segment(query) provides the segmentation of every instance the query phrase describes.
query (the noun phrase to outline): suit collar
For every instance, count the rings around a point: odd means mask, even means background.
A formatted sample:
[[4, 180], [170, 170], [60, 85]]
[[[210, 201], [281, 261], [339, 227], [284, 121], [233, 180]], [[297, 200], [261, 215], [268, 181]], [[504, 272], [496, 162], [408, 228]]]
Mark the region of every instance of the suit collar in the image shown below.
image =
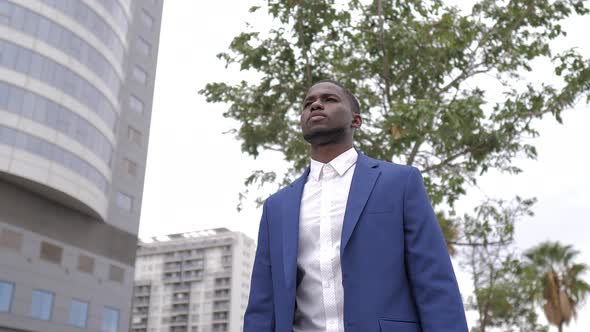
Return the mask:
[[347, 245], [358, 222], [361, 214], [365, 206], [377, 180], [381, 172], [379, 168], [379, 163], [375, 160], [359, 153], [356, 167], [352, 180], [344, 217], [341, 239], [340, 253], [342, 257]]
[[295, 283], [297, 271], [296, 269], [297, 263], [298, 248], [299, 228], [299, 223], [301, 199], [305, 183], [310, 172], [310, 167], [308, 167], [301, 177], [290, 184], [285, 193], [285, 198], [282, 200], [283, 204], [282, 224], [283, 232], [283, 264], [287, 289], [295, 289]]
[[[296, 283], [299, 228], [300, 209], [303, 190], [308, 177], [310, 173], [310, 167], [308, 167], [301, 177], [294, 181], [285, 192], [285, 196], [282, 200], [283, 253], [283, 262], [285, 281], [287, 289], [295, 289]], [[350, 239], [366, 203], [380, 173], [379, 165], [377, 161], [366, 156], [359, 152], [357, 159], [345, 212], [343, 224], [340, 251], [341, 249], [341, 256]]]
[[313, 178], [315, 181], [319, 181], [322, 170], [325, 165], [329, 164], [336, 172], [339, 176], [343, 176], [357, 161], [358, 157], [358, 152], [354, 148], [350, 148], [350, 149], [344, 152], [326, 164], [320, 162], [312, 159], [311, 161], [310, 168], [309, 177]]

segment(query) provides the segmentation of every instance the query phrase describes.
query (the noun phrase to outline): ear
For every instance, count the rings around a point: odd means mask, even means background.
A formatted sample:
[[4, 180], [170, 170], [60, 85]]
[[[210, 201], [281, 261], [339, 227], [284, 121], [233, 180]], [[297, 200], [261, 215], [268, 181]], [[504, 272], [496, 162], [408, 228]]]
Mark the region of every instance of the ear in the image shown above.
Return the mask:
[[362, 119], [359, 113], [353, 113], [352, 123], [351, 124], [351, 128], [356, 129], [360, 128], [362, 124]]

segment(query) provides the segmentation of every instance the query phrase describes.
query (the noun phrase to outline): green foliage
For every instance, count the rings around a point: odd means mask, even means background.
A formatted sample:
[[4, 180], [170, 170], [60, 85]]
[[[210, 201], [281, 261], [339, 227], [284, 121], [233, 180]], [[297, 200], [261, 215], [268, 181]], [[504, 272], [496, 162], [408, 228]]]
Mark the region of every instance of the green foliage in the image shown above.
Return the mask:
[[[350, 87], [361, 103], [364, 123], [356, 138], [357, 148], [372, 157], [415, 165], [423, 171], [428, 191], [434, 206], [451, 206], [479, 176], [491, 169], [515, 173], [521, 171], [511, 163], [517, 155], [536, 158], [536, 150], [526, 139], [538, 135], [532, 122], [548, 114], [561, 121], [560, 114], [584, 96], [590, 98], [590, 62], [572, 49], [554, 55], [550, 42], [566, 34], [559, 22], [571, 15], [589, 13], [583, 1], [552, 1], [542, 0], [508, 1], [482, 0], [474, 5], [471, 13], [465, 15], [439, 1], [349, 1], [344, 7], [332, 1], [306, 1], [268, 0], [250, 11], [265, 10], [275, 21], [271, 31], [246, 31], [235, 37], [227, 51], [218, 55], [227, 65], [258, 73], [260, 81], [233, 84], [221, 82], [207, 84], [201, 92], [209, 102], [225, 102], [230, 106], [223, 116], [237, 120], [241, 125], [236, 132], [244, 152], [255, 157], [263, 150], [280, 151], [293, 166], [287, 178], [300, 173], [308, 163], [308, 149], [299, 132], [299, 114], [303, 97], [312, 83], [325, 78], [335, 79]], [[555, 75], [544, 82], [528, 81], [525, 74], [532, 69], [532, 62], [544, 58], [554, 66], [544, 70]], [[478, 85], [484, 81], [497, 87], [492, 91], [484, 91]], [[494, 100], [492, 94], [502, 95], [501, 100]]]
[[[512, 248], [515, 221], [530, 214], [534, 200], [491, 200], [484, 202], [470, 215], [455, 218], [454, 204], [481, 175], [493, 169], [510, 173], [520, 172], [513, 162], [516, 157], [536, 158], [537, 152], [530, 138], [538, 136], [534, 121], [550, 115], [561, 123], [561, 113], [581, 100], [590, 101], [590, 61], [573, 49], [556, 52], [551, 43], [566, 35], [561, 23], [572, 15], [586, 15], [590, 12], [582, 0], [479, 0], [466, 15], [439, 0], [402, 0], [346, 1], [344, 5], [333, 0], [266, 0], [249, 12], [265, 11], [274, 20], [270, 31], [245, 31], [234, 38], [227, 51], [217, 55], [228, 66], [255, 73], [260, 80], [249, 82], [211, 82], [200, 91], [210, 103], [226, 103], [229, 107], [223, 115], [239, 122], [235, 134], [244, 152], [256, 158], [263, 150], [279, 151], [292, 167], [284, 174], [258, 169], [246, 181], [246, 187], [271, 183], [283, 184], [302, 172], [309, 162], [308, 146], [301, 137], [299, 123], [302, 99], [313, 82], [323, 79], [335, 79], [347, 86], [359, 99], [364, 124], [355, 137], [356, 148], [372, 157], [416, 166], [423, 172], [425, 183], [451, 253], [459, 250], [472, 275], [475, 291], [468, 306], [480, 314], [476, 331], [485, 332], [485, 328], [499, 328], [506, 331], [547, 331], [547, 327], [538, 325], [534, 305], [539, 287], [538, 271], [520, 261]], [[545, 80], [531, 79], [531, 71], [542, 61]]]
[[466, 304], [467, 309], [478, 311], [478, 320], [471, 330], [475, 332], [484, 332], [490, 329], [498, 329], [502, 331], [527, 332], [547, 332], [548, 327], [538, 324], [538, 316], [535, 311], [535, 298], [539, 285], [533, 270], [518, 259], [518, 255], [513, 252], [512, 245], [514, 233], [514, 223], [521, 217], [532, 214], [531, 208], [535, 201], [517, 197], [513, 201], [491, 200], [476, 208], [473, 215], [465, 215], [459, 223], [462, 227], [463, 254], [461, 263], [472, 276], [474, 292]]
[[547, 318], [550, 323], [557, 326], [561, 332], [563, 324], [568, 325], [572, 318], [576, 317], [579, 309], [590, 295], [590, 284], [583, 279], [583, 275], [590, 270], [589, 265], [574, 262], [580, 253], [569, 245], [563, 245], [558, 242], [551, 242], [547, 241], [528, 250], [525, 254], [527, 266], [534, 276], [538, 285], [534, 294], [536, 299], [543, 307]]

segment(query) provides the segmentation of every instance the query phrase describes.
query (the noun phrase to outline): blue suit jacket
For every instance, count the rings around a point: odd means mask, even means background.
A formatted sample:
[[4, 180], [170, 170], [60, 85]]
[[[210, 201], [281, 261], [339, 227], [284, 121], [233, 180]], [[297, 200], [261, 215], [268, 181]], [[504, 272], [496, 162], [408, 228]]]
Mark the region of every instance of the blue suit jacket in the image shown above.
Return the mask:
[[[441, 231], [426, 193], [420, 172], [415, 168], [375, 160], [359, 153], [352, 181], [343, 224], [341, 243], [341, 264], [344, 293], [344, 323], [346, 332], [468, 332], [462, 301], [455, 276]], [[257, 250], [254, 264], [249, 301], [244, 320], [244, 332], [292, 332], [295, 305], [300, 202], [304, 186], [309, 172], [309, 168], [301, 177], [266, 200], [260, 225]]]

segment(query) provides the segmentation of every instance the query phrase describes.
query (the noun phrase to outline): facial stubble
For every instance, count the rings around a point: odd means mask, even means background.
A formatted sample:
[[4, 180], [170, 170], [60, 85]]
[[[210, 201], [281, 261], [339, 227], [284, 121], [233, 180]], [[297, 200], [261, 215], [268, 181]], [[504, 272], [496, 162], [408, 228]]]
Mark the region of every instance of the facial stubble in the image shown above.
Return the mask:
[[318, 145], [322, 146], [336, 143], [340, 143], [346, 139], [346, 128], [323, 128], [321, 129], [312, 130], [308, 133], [303, 135], [304, 139], [309, 143], [313, 145]]

